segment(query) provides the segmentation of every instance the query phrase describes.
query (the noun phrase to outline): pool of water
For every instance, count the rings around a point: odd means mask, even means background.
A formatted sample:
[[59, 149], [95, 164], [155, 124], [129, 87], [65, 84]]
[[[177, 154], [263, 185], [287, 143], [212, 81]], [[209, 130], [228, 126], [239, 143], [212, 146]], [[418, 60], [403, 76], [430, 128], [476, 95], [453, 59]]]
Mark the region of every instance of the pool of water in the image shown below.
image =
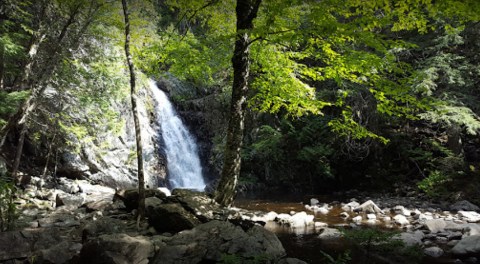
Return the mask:
[[[310, 263], [332, 263], [327, 260], [328, 256], [336, 259], [347, 251], [351, 260], [345, 263], [400, 263], [393, 261], [389, 262], [388, 258], [371, 256], [366, 256], [364, 250], [355, 246], [344, 239], [322, 240], [317, 238], [320, 231], [313, 226], [308, 226], [300, 228], [293, 228], [272, 222], [267, 222], [265, 228], [275, 233], [283, 244], [289, 257], [293, 257], [301, 259]], [[343, 211], [339, 203], [333, 206], [328, 214], [322, 214], [307, 210], [302, 202], [294, 202], [288, 201], [286, 197], [283, 197], [278, 200], [258, 199], [248, 199], [244, 198], [238, 199], [234, 202], [234, 206], [245, 209], [257, 211], [284, 213], [299, 212], [304, 211], [315, 216], [314, 221], [326, 223], [330, 227], [341, 227], [350, 228], [351, 220], [342, 218], [340, 215]], [[390, 223], [386, 223], [380, 220], [375, 224], [369, 225], [364, 221], [361, 228], [375, 228], [385, 230], [401, 230]], [[424, 257], [420, 263], [454, 263], [454, 260], [447, 256], [437, 259], [428, 258]], [[332, 198], [314, 196], [322, 202], [332, 201]], [[294, 198], [300, 201], [303, 199]]]

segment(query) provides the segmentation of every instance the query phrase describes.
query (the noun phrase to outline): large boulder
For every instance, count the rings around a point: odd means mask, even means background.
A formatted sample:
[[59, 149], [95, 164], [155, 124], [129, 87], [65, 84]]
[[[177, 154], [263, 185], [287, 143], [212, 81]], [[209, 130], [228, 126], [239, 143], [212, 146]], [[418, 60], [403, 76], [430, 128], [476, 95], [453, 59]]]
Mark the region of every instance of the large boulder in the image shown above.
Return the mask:
[[364, 212], [368, 214], [369, 213], [379, 213], [384, 214], [383, 210], [382, 210], [371, 200], [369, 200], [364, 203], [353, 209], [354, 212]]
[[343, 233], [338, 230], [339, 229], [325, 227], [325, 228], [320, 229], [323, 231], [319, 234], [318, 238], [322, 240], [337, 239], [343, 236]]
[[58, 192], [56, 198], [56, 205], [57, 207], [62, 206], [66, 206], [72, 208], [77, 208], [83, 205], [85, 201], [85, 196], [79, 195], [70, 194], [61, 192]]
[[19, 231], [0, 232], [0, 262], [2, 262], [13, 259], [26, 258], [32, 256], [37, 252], [48, 249], [53, 246], [59, 244], [63, 240], [60, 235], [59, 229], [53, 228], [46, 228], [44, 229], [39, 229]]
[[477, 205], [473, 204], [470, 202], [466, 200], [461, 200], [463, 201], [459, 201], [451, 205], [449, 209], [452, 211], [479, 211], [480, 209]]
[[406, 246], [421, 246], [422, 244], [422, 240], [424, 237], [424, 233], [418, 230], [414, 232], [404, 232], [396, 235], [392, 238], [394, 239], [402, 241]]
[[[116, 193], [116, 197], [123, 201], [126, 207], [126, 209], [130, 211], [138, 208], [138, 197], [139, 199], [138, 187], [133, 189], [121, 190]], [[154, 197], [158, 197], [156, 198], [163, 199], [167, 197], [167, 196], [163, 191], [156, 189], [146, 189], [145, 192], [145, 198]]]
[[459, 211], [458, 214], [462, 219], [467, 221], [468, 222], [473, 223], [480, 222], [480, 214], [474, 211]]
[[153, 245], [149, 240], [142, 236], [132, 237], [125, 234], [109, 234], [107, 235], [102, 235], [84, 244], [80, 254], [80, 263], [99, 264], [126, 264], [130, 263], [145, 264], [149, 262], [148, 258], [152, 257], [154, 253], [154, 249]]
[[444, 250], [438, 247], [434, 246], [433, 247], [429, 247], [424, 249], [424, 254], [429, 256], [435, 258], [441, 257], [444, 253]]
[[480, 252], [480, 235], [473, 235], [471, 236], [465, 237], [461, 240], [452, 248], [451, 253], [455, 255], [462, 255], [479, 254]]
[[215, 220], [199, 225], [191, 230], [183, 231], [168, 239], [163, 240], [158, 252], [154, 258], [153, 263], [169, 264], [172, 263], [214, 263], [219, 262], [226, 256], [232, 256], [241, 263], [252, 261], [259, 257], [271, 261], [276, 261], [285, 255], [285, 251], [281, 243], [275, 235], [262, 227], [258, 226], [253, 227], [247, 231], [229, 222]]
[[202, 221], [202, 222], [206, 222], [214, 219], [221, 220], [226, 220], [224, 219], [217, 219], [222, 216], [223, 216], [222, 209], [218, 203], [213, 199], [209, 197], [206, 193], [193, 190], [185, 189], [174, 189], [172, 192], [172, 196], [168, 197], [168, 200], [172, 202], [179, 203], [187, 210], [194, 213], [196, 217]]
[[145, 200], [146, 208], [146, 215], [148, 218], [149, 224], [154, 227], [157, 231], [162, 232], [178, 232], [186, 229], [190, 229], [202, 223], [191, 213], [184, 209], [181, 205], [176, 203], [164, 204], [161, 201], [161, 200], [155, 197], [150, 197]]
[[426, 220], [425, 223], [426, 228], [432, 233], [436, 233], [445, 231], [445, 229], [447, 226], [447, 224], [445, 220], [441, 219], [433, 219], [429, 220]]

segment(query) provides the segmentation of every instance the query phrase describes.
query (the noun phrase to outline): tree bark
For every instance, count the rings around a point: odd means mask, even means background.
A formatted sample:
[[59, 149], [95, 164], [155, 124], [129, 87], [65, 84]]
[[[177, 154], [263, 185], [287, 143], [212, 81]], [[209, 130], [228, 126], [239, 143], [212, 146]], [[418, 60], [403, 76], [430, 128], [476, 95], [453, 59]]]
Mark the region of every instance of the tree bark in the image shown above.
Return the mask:
[[236, 27], [237, 32], [236, 37], [234, 53], [232, 57], [232, 64], [234, 72], [229, 124], [228, 123], [226, 147], [224, 154], [224, 162], [220, 180], [215, 193], [215, 200], [223, 206], [229, 206], [233, 201], [236, 191], [235, 191], [240, 173], [241, 165], [241, 150], [243, 143], [244, 124], [249, 75], [250, 61], [250, 54], [249, 47], [250, 43], [249, 30], [253, 29], [253, 21], [257, 15], [261, 0], [237, 0], [236, 11], [237, 22]]
[[4, 70], [5, 64], [4, 51], [4, 47], [1, 43], [0, 45], [0, 91], [4, 89]]
[[138, 176], [138, 182], [139, 198], [137, 214], [137, 225], [139, 224], [139, 220], [144, 217], [145, 207], [145, 193], [144, 180], [143, 159], [143, 155], [140, 126], [138, 114], [136, 97], [135, 90], [136, 83], [135, 82], [135, 73], [133, 61], [130, 52], [130, 26], [128, 8], [126, 0], [122, 0], [123, 9], [125, 21], [125, 50], [126, 58], [130, 74], [131, 97], [132, 111], [134, 119], [135, 130], [136, 136], [137, 156]]

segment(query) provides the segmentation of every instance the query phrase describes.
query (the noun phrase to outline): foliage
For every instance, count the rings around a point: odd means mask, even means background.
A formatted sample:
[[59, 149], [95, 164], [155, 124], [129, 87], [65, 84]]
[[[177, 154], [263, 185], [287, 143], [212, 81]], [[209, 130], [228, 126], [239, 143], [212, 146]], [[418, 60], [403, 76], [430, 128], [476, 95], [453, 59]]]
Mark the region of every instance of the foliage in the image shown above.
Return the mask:
[[433, 197], [438, 197], [445, 194], [447, 190], [446, 185], [449, 182], [451, 182], [451, 179], [447, 176], [441, 172], [437, 170], [433, 171], [431, 171], [427, 177], [417, 183], [418, 188], [426, 193], [428, 196]]
[[0, 127], [2, 127], [6, 122], [3, 118], [7, 117], [14, 113], [17, 109], [20, 103], [24, 100], [25, 100], [28, 95], [27, 91], [16, 92], [12, 92], [8, 93], [4, 91], [0, 91], [0, 102], [3, 102], [0, 106]]
[[14, 227], [15, 221], [18, 217], [15, 204], [13, 200], [16, 190], [16, 189], [12, 182], [8, 181], [2, 176], [0, 179], [0, 232], [11, 230]]

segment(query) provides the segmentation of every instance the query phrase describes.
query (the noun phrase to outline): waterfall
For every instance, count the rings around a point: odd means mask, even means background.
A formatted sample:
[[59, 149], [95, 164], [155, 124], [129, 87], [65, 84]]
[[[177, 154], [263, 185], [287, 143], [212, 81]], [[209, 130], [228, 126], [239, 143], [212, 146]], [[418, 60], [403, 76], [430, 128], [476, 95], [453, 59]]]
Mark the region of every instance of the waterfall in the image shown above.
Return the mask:
[[157, 87], [156, 82], [150, 79], [149, 85], [156, 103], [156, 109], [157, 121], [160, 127], [163, 140], [165, 144], [165, 150], [167, 158], [167, 164], [168, 178], [171, 188], [184, 188], [195, 189], [203, 191], [206, 185], [202, 175], [202, 171], [196, 143], [193, 137], [183, 123], [165, 93]]

